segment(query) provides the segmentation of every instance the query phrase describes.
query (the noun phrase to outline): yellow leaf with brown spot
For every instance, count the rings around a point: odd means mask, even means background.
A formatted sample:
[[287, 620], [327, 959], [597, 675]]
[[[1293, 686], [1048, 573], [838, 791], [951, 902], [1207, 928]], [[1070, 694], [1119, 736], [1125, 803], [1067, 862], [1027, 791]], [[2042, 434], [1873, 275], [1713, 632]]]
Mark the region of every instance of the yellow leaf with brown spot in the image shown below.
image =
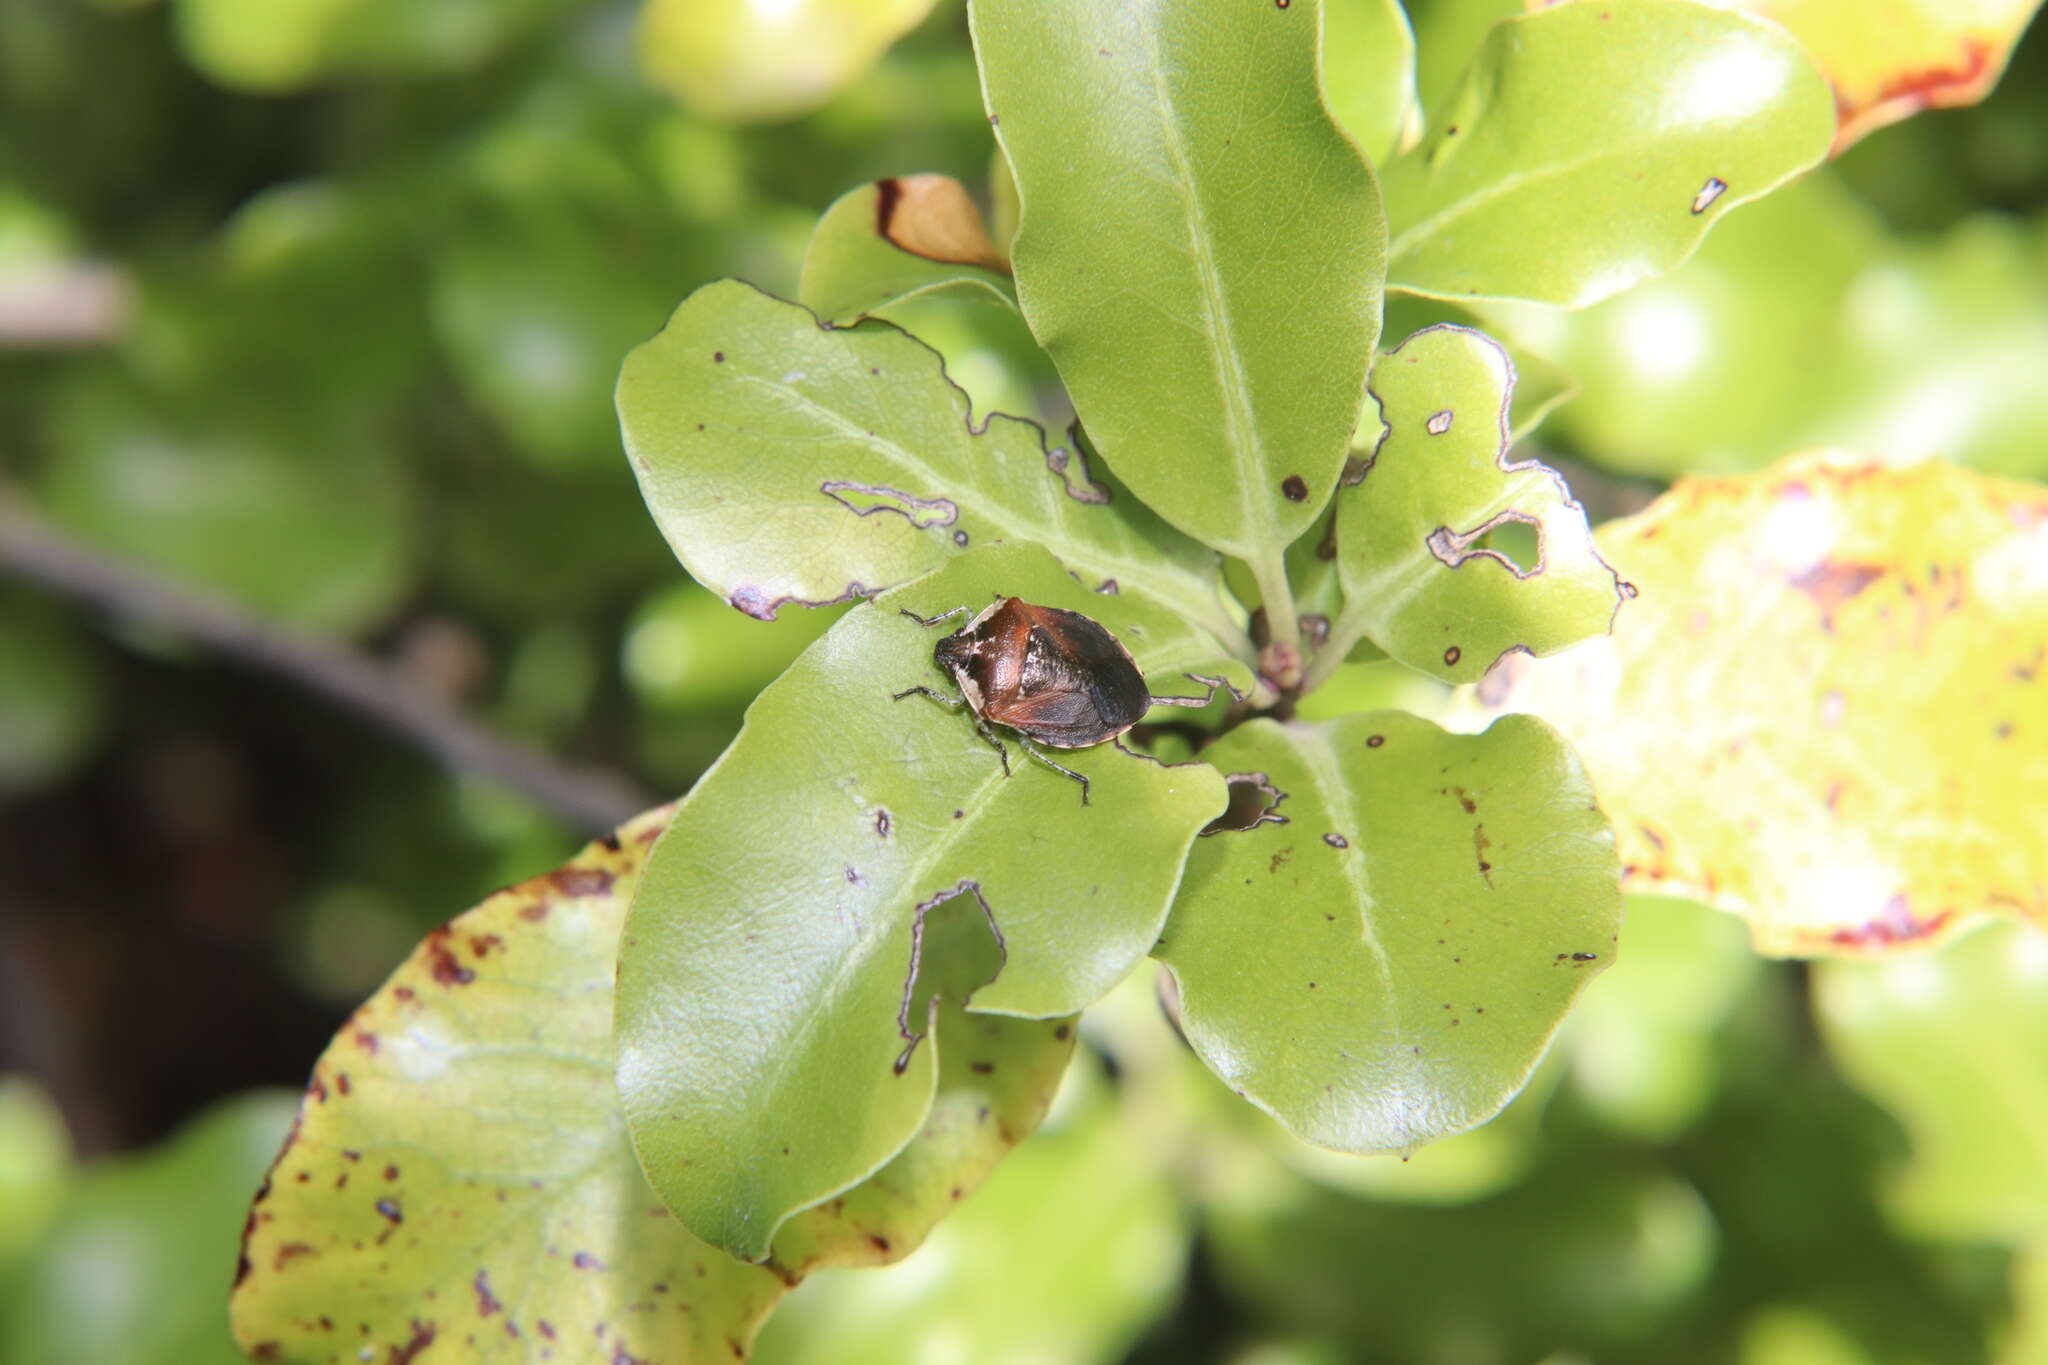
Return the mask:
[[1840, 452], [1795, 456], [1758, 475], [1684, 481], [1641, 514], [1603, 527], [1596, 538], [1604, 555], [1640, 592], [1611, 635], [1555, 660], [1509, 659], [1479, 689], [1487, 710], [1533, 711], [1564, 730], [1582, 756], [1618, 832], [1627, 887], [1690, 894], [1750, 917], [1758, 949], [1773, 954], [1861, 954], [1937, 938], [1973, 916], [1998, 911], [2048, 921], [2048, 639], [2048, 489], [1932, 463], [1891, 469]]
[[929, 1118], [909, 1147], [866, 1181], [790, 1221], [768, 1265], [743, 1264], [694, 1237], [664, 1207], [636, 1165], [613, 1080], [613, 978], [626, 905], [651, 845], [673, 812], [668, 806], [645, 813], [549, 874], [500, 892], [431, 934], [343, 1027], [316, 1065], [296, 1121], [249, 1214], [231, 1307], [236, 1340], [254, 1359], [296, 1363], [568, 1360], [673, 1365], [744, 1359], [766, 1313], [808, 1271], [823, 1265], [882, 1264], [904, 1257], [1042, 1116], [1073, 1048], [1072, 1020], [1030, 1021], [939, 1012], [947, 1053]]

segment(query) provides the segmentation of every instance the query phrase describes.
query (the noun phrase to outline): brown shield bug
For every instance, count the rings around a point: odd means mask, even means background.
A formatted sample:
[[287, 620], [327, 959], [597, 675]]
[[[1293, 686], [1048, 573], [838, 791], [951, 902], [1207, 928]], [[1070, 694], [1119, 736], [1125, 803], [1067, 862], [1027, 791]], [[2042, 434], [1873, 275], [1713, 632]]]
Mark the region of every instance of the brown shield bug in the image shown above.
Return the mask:
[[[958, 699], [919, 685], [894, 694], [895, 700], [922, 694], [950, 707], [966, 706], [976, 717], [977, 732], [999, 752], [1006, 777], [1010, 772], [1007, 748], [989, 727], [998, 724], [1016, 733], [1025, 752], [1044, 764], [1081, 784], [1083, 805], [1089, 802], [1089, 778], [1053, 760], [1037, 746], [1083, 749], [1109, 740], [1124, 749], [1119, 738], [1154, 705], [1204, 706], [1224, 681], [1188, 675], [1210, 688], [1203, 698], [1151, 696], [1144, 678], [1126, 648], [1100, 623], [1081, 613], [1000, 597], [958, 631], [939, 640], [934, 650], [934, 662], [954, 679], [963, 694]], [[900, 612], [928, 628], [973, 610], [964, 606], [927, 618], [905, 610]]]

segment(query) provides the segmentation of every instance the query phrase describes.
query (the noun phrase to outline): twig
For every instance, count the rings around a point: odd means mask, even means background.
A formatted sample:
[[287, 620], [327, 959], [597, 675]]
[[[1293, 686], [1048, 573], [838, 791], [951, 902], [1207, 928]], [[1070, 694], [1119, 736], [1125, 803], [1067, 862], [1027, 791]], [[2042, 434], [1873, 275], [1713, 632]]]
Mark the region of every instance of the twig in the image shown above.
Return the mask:
[[567, 822], [594, 833], [610, 830], [655, 801], [618, 775], [569, 767], [485, 730], [451, 706], [411, 684], [386, 665], [340, 646], [268, 623], [215, 596], [162, 581], [77, 542], [45, 524], [16, 493], [0, 485], [0, 566], [67, 598], [89, 603], [115, 616], [187, 639], [249, 666], [284, 678], [366, 717], [421, 748], [453, 772], [483, 776], [518, 791]]

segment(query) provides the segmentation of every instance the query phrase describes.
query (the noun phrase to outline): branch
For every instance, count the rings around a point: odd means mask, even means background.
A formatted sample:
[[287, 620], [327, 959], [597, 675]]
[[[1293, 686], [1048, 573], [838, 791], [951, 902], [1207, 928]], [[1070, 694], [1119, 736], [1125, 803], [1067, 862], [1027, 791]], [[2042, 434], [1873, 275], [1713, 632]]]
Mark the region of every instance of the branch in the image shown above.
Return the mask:
[[569, 767], [489, 732], [440, 699], [419, 689], [386, 665], [341, 646], [268, 623], [216, 596], [168, 584], [77, 542], [43, 523], [16, 492], [0, 485], [0, 566], [67, 598], [88, 603], [112, 615], [187, 639], [250, 667], [275, 674], [371, 720], [422, 749], [451, 771], [486, 777], [519, 792], [567, 822], [590, 832], [606, 832], [656, 802], [618, 775]]

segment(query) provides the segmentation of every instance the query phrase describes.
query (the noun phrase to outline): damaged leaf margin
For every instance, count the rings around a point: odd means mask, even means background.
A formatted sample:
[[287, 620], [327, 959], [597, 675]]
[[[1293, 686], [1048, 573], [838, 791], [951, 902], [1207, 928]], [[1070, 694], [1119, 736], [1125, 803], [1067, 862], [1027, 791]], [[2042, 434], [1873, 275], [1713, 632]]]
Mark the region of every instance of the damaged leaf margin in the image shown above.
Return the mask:
[[769, 1308], [812, 1268], [900, 1260], [1043, 1115], [1073, 1046], [1070, 1019], [1030, 1023], [939, 1014], [949, 1053], [930, 1115], [910, 1145], [871, 1179], [789, 1224], [768, 1265], [744, 1265], [692, 1236], [663, 1206], [636, 1168], [611, 1080], [612, 972], [631, 883], [673, 808], [646, 812], [550, 874], [501, 892], [433, 933], [349, 1021], [317, 1063], [296, 1121], [249, 1214], [231, 1305], [236, 1341], [257, 1361], [430, 1360], [429, 1347], [481, 1362], [581, 1357], [625, 1365], [742, 1360]]
[[[1557, 473], [1539, 462], [1511, 460], [1510, 414], [1517, 375], [1505, 349], [1481, 332], [1447, 323], [1420, 331], [1380, 358], [1370, 382], [1385, 424], [1375, 452], [1348, 472], [1337, 499], [1334, 549], [1346, 607], [1309, 676], [1318, 681], [1363, 637], [1397, 660], [1449, 682], [1474, 682], [1508, 652], [1548, 655], [1610, 629], [1632, 590], [1599, 555], [1581, 506]], [[1536, 537], [1535, 556], [1526, 566], [1488, 541], [1511, 524], [1529, 527]]]

